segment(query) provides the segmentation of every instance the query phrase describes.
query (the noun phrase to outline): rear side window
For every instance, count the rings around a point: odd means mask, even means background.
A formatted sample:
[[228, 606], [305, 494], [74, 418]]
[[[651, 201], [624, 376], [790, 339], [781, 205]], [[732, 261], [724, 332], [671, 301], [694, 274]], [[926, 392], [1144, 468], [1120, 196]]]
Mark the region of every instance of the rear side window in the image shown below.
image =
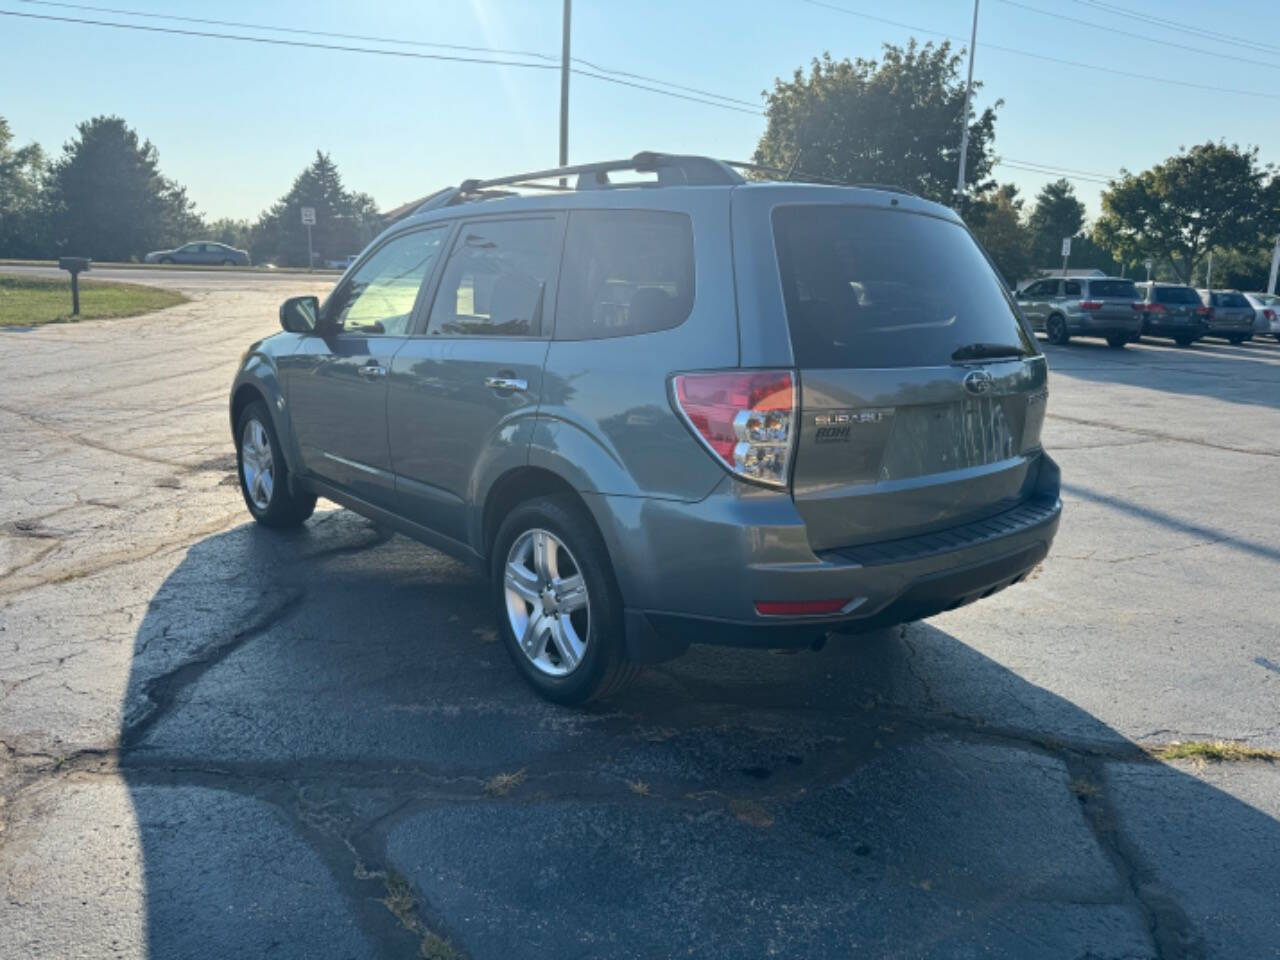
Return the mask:
[[576, 211], [570, 215], [558, 298], [555, 337], [560, 340], [599, 339], [648, 333], [675, 327], [689, 317], [694, 299], [694, 259], [691, 221], [685, 214], [649, 211], [619, 210], [615, 211]]
[[1167, 304], [1187, 304], [1202, 305], [1198, 292], [1188, 287], [1157, 287], [1154, 292], [1156, 302]]
[[1064, 290], [1066, 296], [1081, 296], [1081, 283], [1078, 281], [1073, 281], [1069, 280], [1065, 281]]
[[1089, 282], [1090, 296], [1104, 298], [1115, 298], [1135, 300], [1140, 298], [1139, 292], [1132, 281], [1116, 280], [1095, 280]]
[[900, 211], [829, 205], [780, 206], [773, 215], [776, 248], [795, 363], [808, 368], [863, 368], [947, 365], [959, 349], [977, 344], [1007, 346], [1013, 352], [1031, 356], [1037, 352], [997, 274], [964, 226], [938, 218]]

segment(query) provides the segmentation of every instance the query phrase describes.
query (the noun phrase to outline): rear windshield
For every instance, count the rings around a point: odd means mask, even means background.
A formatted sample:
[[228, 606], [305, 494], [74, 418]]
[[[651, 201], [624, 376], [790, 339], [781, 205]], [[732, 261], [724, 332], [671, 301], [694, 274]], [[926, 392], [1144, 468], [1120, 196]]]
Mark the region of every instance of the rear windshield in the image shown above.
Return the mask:
[[778, 207], [773, 216], [775, 240], [795, 363], [807, 368], [866, 368], [947, 365], [956, 353], [975, 344], [1007, 346], [1011, 354], [1030, 355], [1038, 352], [1023, 327], [1005, 287], [974, 240], [962, 226], [933, 216], [833, 204]]
[[1155, 292], [1155, 301], [1166, 304], [1190, 304], [1201, 305], [1200, 297], [1196, 291], [1188, 287], [1156, 287]]
[[1107, 298], [1120, 298], [1133, 300], [1139, 298], [1138, 290], [1132, 281], [1118, 280], [1094, 280], [1089, 282], [1090, 295], [1094, 297]]
[[1213, 302], [1215, 306], [1231, 308], [1250, 307], [1249, 303], [1241, 293], [1217, 293], [1213, 294]]

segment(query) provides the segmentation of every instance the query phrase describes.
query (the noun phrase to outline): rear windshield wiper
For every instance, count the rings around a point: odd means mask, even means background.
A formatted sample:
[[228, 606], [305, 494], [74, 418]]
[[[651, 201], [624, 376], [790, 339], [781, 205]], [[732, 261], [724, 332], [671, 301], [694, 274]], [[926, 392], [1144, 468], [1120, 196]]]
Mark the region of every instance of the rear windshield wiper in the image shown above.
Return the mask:
[[951, 356], [952, 361], [961, 361], [995, 359], [1019, 359], [1025, 356], [1025, 351], [1020, 345], [978, 342], [958, 347]]

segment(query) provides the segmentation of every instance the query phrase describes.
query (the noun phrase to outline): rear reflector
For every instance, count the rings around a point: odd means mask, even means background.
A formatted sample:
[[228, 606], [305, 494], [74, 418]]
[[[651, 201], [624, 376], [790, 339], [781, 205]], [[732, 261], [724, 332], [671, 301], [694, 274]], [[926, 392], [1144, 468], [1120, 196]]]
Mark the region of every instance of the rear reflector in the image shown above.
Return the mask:
[[766, 616], [802, 616], [827, 615], [840, 612], [850, 602], [850, 598], [810, 601], [756, 601], [755, 607], [758, 614]]
[[792, 371], [783, 370], [680, 374], [673, 377], [675, 406], [693, 432], [727, 469], [744, 479], [776, 487], [786, 487], [795, 433], [795, 385]]
[[1213, 313], [1212, 309], [1206, 306], [1201, 306], [1196, 308], [1196, 314], [1202, 316], [1208, 316], [1212, 319]]

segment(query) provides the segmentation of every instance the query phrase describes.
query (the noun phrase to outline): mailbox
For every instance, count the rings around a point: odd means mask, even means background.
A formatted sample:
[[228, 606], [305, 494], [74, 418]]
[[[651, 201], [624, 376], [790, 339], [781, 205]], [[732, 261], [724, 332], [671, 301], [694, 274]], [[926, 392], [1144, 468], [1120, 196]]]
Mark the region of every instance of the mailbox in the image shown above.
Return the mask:
[[59, 257], [59, 268], [68, 271], [71, 276], [71, 282], [73, 305], [72, 315], [79, 315], [78, 273], [90, 270], [91, 259], [80, 257]]

